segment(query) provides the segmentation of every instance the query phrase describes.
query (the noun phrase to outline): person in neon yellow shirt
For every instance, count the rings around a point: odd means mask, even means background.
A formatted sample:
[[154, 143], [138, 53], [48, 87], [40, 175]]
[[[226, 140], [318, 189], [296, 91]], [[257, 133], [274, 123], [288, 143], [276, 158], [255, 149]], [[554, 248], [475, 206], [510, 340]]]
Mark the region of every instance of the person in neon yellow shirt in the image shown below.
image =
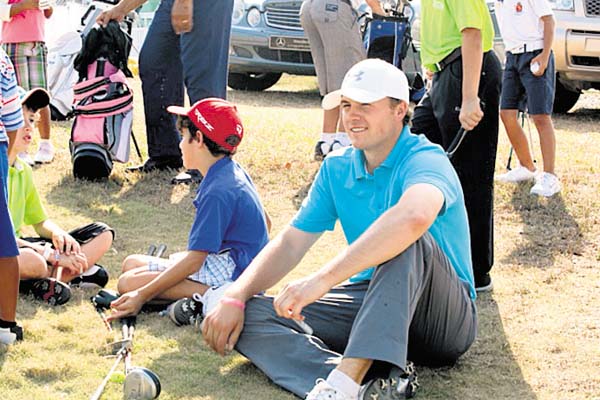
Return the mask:
[[492, 284], [489, 272], [493, 264], [493, 181], [498, 135], [499, 118], [498, 114], [501, 76], [501, 66], [492, 49], [494, 33], [492, 22], [485, 0], [421, 0], [421, 53], [422, 63], [432, 75], [431, 88], [416, 108], [412, 120], [413, 132], [425, 134], [430, 140], [448, 150], [462, 127], [467, 133], [464, 140], [452, 157], [452, 163], [460, 179], [468, 212], [471, 241], [471, 253], [477, 291], [492, 290]]
[[[48, 218], [33, 181], [32, 168], [16, 155], [27, 150], [31, 142], [33, 126], [37, 116], [36, 112], [49, 104], [49, 94], [43, 89], [39, 88], [26, 92], [19, 87], [25, 125], [17, 131], [14, 142], [9, 152], [8, 205], [20, 253], [18, 257], [21, 282], [21, 292], [32, 293], [34, 297], [54, 305], [62, 304], [69, 300], [70, 290], [64, 282], [84, 284], [90, 283], [101, 287], [107, 283], [108, 275], [104, 268], [95, 264], [111, 246], [114, 234], [113, 229], [102, 223], [92, 223], [68, 233]], [[24, 238], [22, 228], [27, 225], [32, 225], [39, 237], [31, 238]], [[58, 267], [62, 267], [60, 282], [54, 279], [58, 274]]]

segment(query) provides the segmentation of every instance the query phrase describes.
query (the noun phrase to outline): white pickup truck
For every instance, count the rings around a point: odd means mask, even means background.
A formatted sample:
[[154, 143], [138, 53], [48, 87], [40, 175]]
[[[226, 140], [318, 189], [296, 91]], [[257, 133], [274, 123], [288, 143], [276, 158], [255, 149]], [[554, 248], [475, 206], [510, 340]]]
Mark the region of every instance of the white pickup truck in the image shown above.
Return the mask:
[[583, 90], [592, 88], [600, 89], [600, 0], [549, 0], [554, 10], [556, 22], [555, 36], [553, 47], [557, 76], [554, 112], [566, 112], [574, 106]]

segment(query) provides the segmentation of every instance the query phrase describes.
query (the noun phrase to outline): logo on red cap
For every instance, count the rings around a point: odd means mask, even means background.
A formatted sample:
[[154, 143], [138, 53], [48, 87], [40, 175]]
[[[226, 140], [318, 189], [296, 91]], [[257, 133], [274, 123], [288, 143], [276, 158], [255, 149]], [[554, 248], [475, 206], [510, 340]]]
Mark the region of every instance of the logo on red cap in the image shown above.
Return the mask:
[[194, 110], [194, 114], [196, 117], [197, 122], [202, 124], [207, 130], [212, 132], [214, 129], [214, 128], [205, 118], [200, 112], [197, 108], [195, 109]]

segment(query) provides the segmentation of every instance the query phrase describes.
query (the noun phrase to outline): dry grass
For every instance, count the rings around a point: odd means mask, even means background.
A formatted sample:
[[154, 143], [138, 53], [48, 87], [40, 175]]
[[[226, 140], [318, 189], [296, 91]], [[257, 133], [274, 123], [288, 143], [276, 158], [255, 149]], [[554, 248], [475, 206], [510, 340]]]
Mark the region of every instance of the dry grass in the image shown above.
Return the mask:
[[[596, 268], [600, 260], [600, 178], [600, 92], [589, 92], [572, 114], [555, 118], [559, 151], [557, 163], [564, 188], [561, 195], [547, 201], [530, 197], [526, 186], [498, 186], [496, 192], [496, 264], [492, 272], [496, 291], [479, 297], [480, 329], [476, 344], [454, 368], [438, 370], [419, 368], [422, 387], [418, 398], [495, 399], [600, 399], [600, 279]], [[128, 176], [119, 165], [106, 183], [83, 183], [72, 180], [67, 145], [69, 124], [55, 124], [53, 140], [59, 151], [55, 162], [35, 170], [35, 178], [50, 215], [68, 229], [92, 220], [103, 220], [118, 231], [114, 247], [102, 261], [116, 278], [121, 260], [129, 253], [144, 251], [151, 242], [165, 242], [171, 252], [184, 249], [194, 210], [191, 204], [194, 188], [170, 186], [168, 173]], [[103, 344], [113, 339], [104, 329], [88, 300], [93, 292], [75, 291], [72, 300], [64, 307], [50, 308], [23, 297], [19, 305], [19, 318], [26, 330], [27, 341], [9, 348], [0, 347], [0, 393], [4, 399], [87, 399], [113, 363], [99, 354]], [[278, 232], [292, 217], [319, 165], [310, 159], [320, 123], [319, 99], [313, 78], [288, 78], [266, 93], [229, 92], [229, 98], [239, 105], [248, 133], [236, 158], [249, 170], [274, 221], [273, 233]], [[164, 399], [293, 399], [290, 395], [278, 389], [240, 355], [221, 358], [209, 351], [193, 328], [176, 328], [166, 318], [145, 314], [139, 318], [133, 363], [150, 368], [161, 376]], [[317, 268], [343, 246], [343, 237], [339, 230], [324, 236], [289, 279]], [[139, 140], [144, 142], [141, 96], [137, 95], [135, 131]], [[503, 171], [508, 153], [507, 139], [501, 134], [497, 169]], [[109, 383], [104, 399], [121, 399], [120, 384]], [[116, 286], [114, 277], [108, 286]]]

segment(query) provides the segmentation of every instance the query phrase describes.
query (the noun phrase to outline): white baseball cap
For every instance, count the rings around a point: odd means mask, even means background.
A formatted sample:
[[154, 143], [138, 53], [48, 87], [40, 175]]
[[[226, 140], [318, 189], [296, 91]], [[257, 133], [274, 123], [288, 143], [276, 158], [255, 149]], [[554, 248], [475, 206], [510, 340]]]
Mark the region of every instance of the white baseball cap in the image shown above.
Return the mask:
[[342, 96], [346, 97], [357, 102], [369, 104], [380, 100], [384, 98], [389, 97], [409, 103], [409, 88], [407, 79], [404, 73], [399, 69], [391, 64], [379, 59], [366, 59], [356, 64], [348, 70], [344, 78], [340, 89], [327, 94], [322, 101], [322, 108], [326, 110], [330, 110], [340, 105]]

